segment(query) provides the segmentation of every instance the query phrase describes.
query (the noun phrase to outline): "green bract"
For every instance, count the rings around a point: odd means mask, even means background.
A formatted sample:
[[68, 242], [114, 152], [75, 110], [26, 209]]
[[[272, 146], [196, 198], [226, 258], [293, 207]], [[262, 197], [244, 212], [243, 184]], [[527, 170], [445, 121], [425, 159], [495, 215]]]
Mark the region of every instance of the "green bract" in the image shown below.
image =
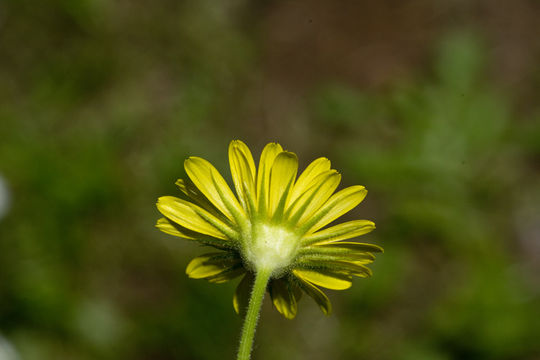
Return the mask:
[[320, 158], [312, 162], [297, 178], [298, 160], [294, 153], [284, 151], [279, 144], [270, 143], [263, 149], [257, 169], [250, 151], [243, 142], [236, 140], [229, 145], [229, 160], [236, 196], [218, 171], [205, 159], [190, 156], [184, 163], [189, 180], [179, 179], [177, 183], [187, 200], [169, 196], [160, 197], [156, 206], [165, 217], [158, 220], [157, 227], [163, 232], [210, 246], [220, 250], [194, 258], [185, 270], [190, 277], [220, 283], [244, 275], [238, 286], [233, 299], [234, 309], [239, 313], [245, 309], [255, 273], [261, 272], [270, 273], [269, 291], [275, 308], [287, 318], [294, 318], [297, 312], [297, 303], [304, 291], [313, 298], [325, 314], [330, 314], [331, 308], [329, 300], [319, 287], [337, 290], [349, 289], [353, 276], [366, 277], [372, 274], [366, 265], [374, 261], [373, 253], [382, 251], [381, 247], [370, 244], [345, 241], [372, 231], [376, 227], [372, 221], [356, 220], [324, 228], [329, 224], [358, 205], [366, 197], [367, 190], [362, 186], [351, 186], [335, 193], [341, 177], [326, 158]]

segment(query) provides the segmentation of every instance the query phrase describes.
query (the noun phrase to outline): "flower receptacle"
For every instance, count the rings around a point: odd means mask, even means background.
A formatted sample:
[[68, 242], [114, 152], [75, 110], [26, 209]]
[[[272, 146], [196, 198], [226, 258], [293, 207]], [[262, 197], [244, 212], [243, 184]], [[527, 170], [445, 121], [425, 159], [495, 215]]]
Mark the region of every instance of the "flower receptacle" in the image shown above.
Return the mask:
[[300, 242], [298, 236], [286, 228], [278, 226], [263, 223], [254, 225], [251, 239], [243, 244], [242, 252], [246, 261], [253, 267], [255, 271], [259, 271], [263, 269], [272, 273], [272, 277], [276, 277], [291, 265], [295, 258], [299, 248]]

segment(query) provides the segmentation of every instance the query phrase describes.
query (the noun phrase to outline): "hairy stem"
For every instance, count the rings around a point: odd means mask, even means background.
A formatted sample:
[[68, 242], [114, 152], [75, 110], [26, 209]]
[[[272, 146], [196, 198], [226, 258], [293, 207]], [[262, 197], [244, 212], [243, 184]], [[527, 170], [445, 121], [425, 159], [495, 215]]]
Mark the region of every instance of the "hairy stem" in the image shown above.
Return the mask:
[[251, 350], [252, 350], [255, 331], [259, 316], [260, 310], [267, 286], [272, 271], [261, 269], [257, 271], [246, 315], [244, 321], [237, 360], [250, 360]]

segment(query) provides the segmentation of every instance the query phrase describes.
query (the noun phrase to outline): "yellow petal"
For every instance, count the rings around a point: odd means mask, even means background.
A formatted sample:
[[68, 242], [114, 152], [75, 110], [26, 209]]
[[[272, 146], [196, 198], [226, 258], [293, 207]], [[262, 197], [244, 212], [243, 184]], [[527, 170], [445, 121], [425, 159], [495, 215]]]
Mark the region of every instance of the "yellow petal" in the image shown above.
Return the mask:
[[249, 149], [242, 141], [234, 140], [229, 144], [229, 160], [231, 172], [236, 191], [244, 209], [248, 211], [250, 202], [255, 203], [257, 199], [248, 199], [249, 194], [255, 194], [255, 187], [256, 169], [252, 155]]
[[344, 248], [325, 246], [311, 246], [300, 249], [297, 260], [303, 263], [314, 263], [322, 261], [358, 261], [364, 264], [370, 263], [375, 260], [375, 256], [369, 252], [361, 251], [356, 251]]
[[216, 208], [226, 215], [228, 219], [240, 225], [245, 217], [244, 212], [233, 193], [226, 182], [214, 166], [204, 159], [197, 157], [189, 157], [184, 163], [185, 170], [190, 178], [197, 187]]
[[288, 319], [292, 319], [296, 316], [297, 310], [297, 303], [296, 298], [290, 284], [287, 280], [283, 279], [275, 279], [271, 281], [269, 289], [273, 304], [278, 311], [284, 316]]
[[191, 181], [183, 179], [178, 179], [175, 183], [184, 194], [195, 203], [203, 208], [209, 212], [213, 215], [221, 219], [226, 221], [226, 217], [220, 212], [216, 208]]
[[353, 242], [331, 242], [333, 243], [315, 244], [312, 248], [338, 248], [345, 249], [349, 250], [353, 252], [384, 252], [383, 248], [377, 245], [365, 243]]
[[166, 218], [160, 218], [157, 222], [156, 227], [163, 232], [174, 236], [180, 237], [185, 239], [194, 240], [197, 238], [193, 236], [186, 231], [182, 231], [179, 227], [175, 226]]
[[306, 235], [302, 238], [302, 245], [319, 244], [326, 244], [357, 237], [370, 232], [375, 229], [375, 225], [372, 221], [364, 220], [355, 220], [336, 225], [314, 233]]
[[298, 282], [301, 288], [311, 297], [312, 297], [319, 306], [325, 315], [330, 315], [331, 311], [332, 311], [331, 304], [327, 296], [318, 288], [309, 282], [306, 281], [301, 278], [297, 277]]
[[229, 281], [242, 275], [246, 272], [244, 268], [241, 265], [241, 263], [237, 263], [232, 267], [218, 274], [212, 276], [204, 279], [212, 283], [223, 283]]
[[241, 259], [230, 253], [224, 252], [217, 252], [215, 253], [210, 253], [199, 256], [191, 260], [186, 269], [186, 274], [191, 278], [197, 279], [212, 278], [227, 272], [238, 269], [241, 264]]
[[293, 153], [284, 151], [278, 154], [273, 163], [270, 173], [268, 215], [271, 217], [277, 210], [277, 216], [281, 217], [283, 213], [287, 199], [296, 177], [298, 166], [298, 161], [297, 156]]
[[237, 287], [235, 293], [233, 297], [233, 306], [236, 313], [240, 315], [244, 315], [247, 309], [254, 280], [252, 273], [247, 273], [240, 282]]
[[322, 157], [317, 159], [307, 166], [305, 170], [301, 174], [298, 178], [292, 190], [291, 195], [290, 202], [292, 203], [308, 189], [312, 181], [319, 175], [331, 169], [331, 162], [326, 158]]
[[352, 284], [350, 276], [344, 274], [334, 273], [327, 271], [321, 271], [302, 269], [294, 269], [293, 271], [294, 275], [304, 280], [316, 285], [326, 288], [336, 290], [341, 290], [348, 289]]
[[[342, 256], [335, 257], [322, 255], [318, 257], [309, 258], [309, 256], [299, 257], [296, 263], [299, 269], [313, 272], [322, 276], [350, 282], [353, 276], [364, 277], [368, 277], [372, 275], [372, 271], [367, 267], [363, 265], [372, 261], [371, 255], [366, 258], [355, 259], [352, 253], [349, 258]], [[327, 286], [324, 285], [318, 283], [316, 284], [325, 287]]]
[[272, 166], [275, 159], [279, 153], [283, 151], [281, 145], [274, 143], [270, 143], [266, 145], [261, 154], [257, 175], [257, 198], [258, 210], [260, 214], [266, 214], [269, 194], [270, 174], [270, 170]]
[[176, 223], [190, 230], [224, 240], [236, 239], [239, 235], [227, 225], [203, 209], [187, 201], [171, 196], [163, 196], [158, 199], [157, 208], [164, 216]]
[[343, 259], [339, 261], [333, 261], [323, 262], [322, 266], [328, 267], [340, 272], [346, 273], [351, 275], [365, 278], [366, 277], [371, 277], [372, 273], [371, 269], [363, 265], [365, 261], [348, 261]]
[[320, 174], [312, 180], [311, 184], [305, 192], [293, 202], [286, 213], [291, 225], [302, 224], [312, 217], [324, 203], [328, 200], [339, 184], [342, 176], [335, 170], [329, 170]]
[[302, 226], [302, 232], [304, 231], [309, 234], [314, 232], [343, 215], [355, 207], [365, 198], [367, 191], [364, 186], [352, 186], [344, 189], [335, 194], [309, 219]]
[[[371, 258], [366, 258], [368, 257], [361, 259], [358, 258], [353, 255], [346, 259], [346, 261], [356, 264], [361, 265], [368, 265], [374, 262], [375, 258], [374, 256]], [[367, 276], [371, 276], [371, 274], [367, 275]], [[366, 277], [365, 276], [361, 276], [364, 277]]]
[[156, 227], [162, 231], [170, 235], [176, 236], [181, 238], [197, 242], [201, 244], [211, 246], [215, 248], [223, 250], [232, 249], [236, 248], [234, 242], [217, 238], [199, 233], [188, 229], [179, 225], [168, 219], [164, 217], [159, 219], [156, 224]]

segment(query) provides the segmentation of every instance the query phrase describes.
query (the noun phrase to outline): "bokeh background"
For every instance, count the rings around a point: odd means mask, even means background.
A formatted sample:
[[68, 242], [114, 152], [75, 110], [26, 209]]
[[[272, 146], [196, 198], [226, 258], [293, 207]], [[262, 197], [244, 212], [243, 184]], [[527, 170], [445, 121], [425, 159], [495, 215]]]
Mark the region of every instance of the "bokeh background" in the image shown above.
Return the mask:
[[183, 160], [191, 154], [207, 158], [229, 177], [226, 151], [230, 139], [242, 139], [258, 154], [265, 142], [276, 141], [299, 155], [302, 167], [317, 156], [328, 156], [343, 175], [345, 185], [363, 184], [370, 194], [351, 216], [374, 220], [379, 228], [361, 240], [381, 244], [387, 251], [375, 261], [373, 278], [356, 281], [348, 292], [329, 292], [335, 314], [326, 318], [309, 297], [302, 299], [296, 320], [283, 319], [265, 301], [254, 352], [254, 359], [384, 359], [423, 360], [478, 359], [540, 359], [540, 10], [539, 1], [439, 0], [329, 1], [93, 0], [0, 0], [0, 360], [175, 359], [234, 359], [242, 321], [232, 309], [232, 296], [237, 281], [217, 286], [185, 277], [184, 270], [189, 260], [205, 249], [158, 232], [153, 225], [159, 216], [154, 205], [158, 196], [180, 194], [173, 182], [184, 175]]

